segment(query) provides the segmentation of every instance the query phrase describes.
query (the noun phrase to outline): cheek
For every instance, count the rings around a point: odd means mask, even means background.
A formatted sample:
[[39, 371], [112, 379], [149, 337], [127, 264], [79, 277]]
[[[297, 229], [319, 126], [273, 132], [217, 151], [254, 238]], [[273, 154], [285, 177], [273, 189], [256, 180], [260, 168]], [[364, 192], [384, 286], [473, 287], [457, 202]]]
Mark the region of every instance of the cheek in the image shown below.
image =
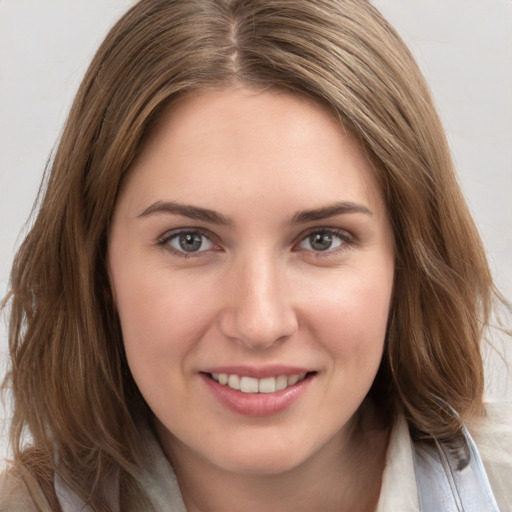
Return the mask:
[[[190, 399], [183, 376], [190, 373], [194, 359], [191, 355], [197, 352], [200, 342], [211, 320], [212, 308], [205, 298], [205, 290], [198, 287], [185, 286], [176, 279], [171, 279], [172, 272], [155, 272], [155, 276], [146, 267], [143, 272], [138, 273], [133, 267], [129, 273], [113, 272], [113, 281], [116, 288], [116, 295], [126, 357], [133, 377], [140, 391], [152, 409], [164, 416], [166, 408], [186, 410]], [[168, 394], [170, 389], [174, 390], [173, 395]]]
[[200, 287], [184, 283], [172, 272], [141, 265], [137, 267], [120, 266], [112, 271], [112, 275], [118, 311], [120, 318], [125, 348], [130, 364], [160, 367], [165, 361], [180, 361], [188, 351], [193, 350], [195, 342], [200, 338], [213, 313], [211, 303], [207, 298], [212, 295], [207, 292], [207, 283], [202, 282]]
[[376, 371], [381, 359], [385, 338], [393, 284], [393, 269], [390, 265], [374, 272], [358, 272], [354, 269], [340, 273], [323, 286], [317, 287], [307, 302], [311, 305], [305, 314], [309, 315], [314, 337], [324, 349], [333, 354], [335, 363], [352, 364], [360, 369], [367, 368], [369, 372]]

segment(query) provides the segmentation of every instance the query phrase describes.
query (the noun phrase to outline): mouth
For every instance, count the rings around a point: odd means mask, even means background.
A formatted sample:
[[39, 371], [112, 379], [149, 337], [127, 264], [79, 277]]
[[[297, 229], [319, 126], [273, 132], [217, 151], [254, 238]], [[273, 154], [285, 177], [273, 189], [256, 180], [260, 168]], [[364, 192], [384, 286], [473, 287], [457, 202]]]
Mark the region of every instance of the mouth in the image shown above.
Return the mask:
[[269, 394], [285, 390], [296, 385], [317, 372], [304, 372], [299, 374], [273, 376], [260, 379], [243, 375], [220, 373], [206, 373], [205, 375], [214, 381], [222, 385], [243, 393], [252, 394]]
[[269, 416], [285, 411], [304, 396], [317, 374], [316, 371], [305, 372], [302, 368], [293, 369], [288, 367], [260, 368], [260, 369], [241, 367], [207, 369], [200, 373], [207, 387], [219, 403], [236, 413], [251, 417], [262, 417]]

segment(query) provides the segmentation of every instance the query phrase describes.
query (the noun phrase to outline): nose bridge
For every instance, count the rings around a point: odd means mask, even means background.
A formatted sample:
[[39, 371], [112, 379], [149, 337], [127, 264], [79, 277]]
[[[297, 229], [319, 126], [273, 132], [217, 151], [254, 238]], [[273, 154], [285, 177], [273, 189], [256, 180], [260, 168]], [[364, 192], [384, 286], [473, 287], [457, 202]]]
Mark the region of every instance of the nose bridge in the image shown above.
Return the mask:
[[292, 335], [298, 325], [285, 282], [285, 273], [282, 265], [272, 252], [267, 250], [260, 250], [241, 258], [234, 271], [232, 286], [232, 295], [229, 306], [225, 312], [224, 325], [225, 334], [238, 340], [252, 349], [261, 349], [269, 347], [278, 341]]

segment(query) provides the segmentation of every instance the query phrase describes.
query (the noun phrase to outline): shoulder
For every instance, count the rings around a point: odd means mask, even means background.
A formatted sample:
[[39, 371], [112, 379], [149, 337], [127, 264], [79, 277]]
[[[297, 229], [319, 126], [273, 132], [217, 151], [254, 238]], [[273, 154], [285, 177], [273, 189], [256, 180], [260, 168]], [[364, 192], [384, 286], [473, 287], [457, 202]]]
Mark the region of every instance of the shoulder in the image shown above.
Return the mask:
[[0, 475], [0, 512], [51, 512], [50, 508], [47, 503], [35, 482], [27, 482], [20, 472], [12, 468], [10, 468]]
[[510, 483], [512, 479], [512, 403], [491, 403], [486, 405], [486, 416], [468, 424], [468, 428], [477, 445], [496, 498], [502, 510], [512, 510], [512, 489]]

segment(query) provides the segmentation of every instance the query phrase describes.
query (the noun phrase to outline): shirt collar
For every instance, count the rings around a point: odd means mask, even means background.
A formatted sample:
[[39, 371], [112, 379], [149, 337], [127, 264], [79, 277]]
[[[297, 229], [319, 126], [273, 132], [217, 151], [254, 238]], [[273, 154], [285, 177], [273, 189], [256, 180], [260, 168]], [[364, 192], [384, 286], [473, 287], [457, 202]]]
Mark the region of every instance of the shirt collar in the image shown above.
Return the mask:
[[380, 496], [376, 512], [417, 512], [420, 510], [413, 458], [412, 442], [406, 420], [400, 416], [396, 421], [391, 433], [383, 476]]

